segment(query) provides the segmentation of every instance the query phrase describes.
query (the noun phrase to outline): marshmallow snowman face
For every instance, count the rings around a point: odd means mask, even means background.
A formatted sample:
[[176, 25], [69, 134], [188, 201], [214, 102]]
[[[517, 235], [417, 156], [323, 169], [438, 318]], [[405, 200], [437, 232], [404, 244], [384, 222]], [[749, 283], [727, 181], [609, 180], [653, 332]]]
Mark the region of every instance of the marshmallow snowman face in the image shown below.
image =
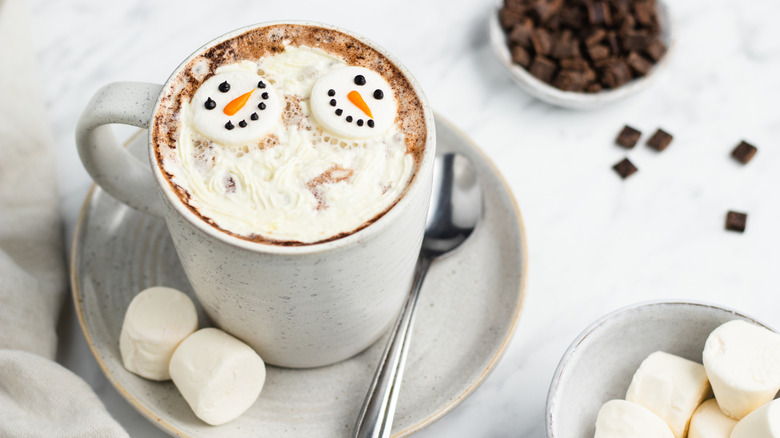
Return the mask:
[[345, 67], [330, 72], [319, 79], [313, 87], [310, 100], [312, 113], [318, 122], [327, 130], [341, 137], [358, 139], [372, 137], [383, 133], [394, 123], [398, 106], [392, 88], [382, 76], [373, 70], [361, 67]]
[[196, 92], [191, 102], [193, 125], [199, 132], [213, 141], [223, 144], [243, 144], [257, 142], [273, 129], [281, 117], [281, 106], [278, 95], [262, 77], [251, 71], [231, 71], [214, 75], [203, 83]]

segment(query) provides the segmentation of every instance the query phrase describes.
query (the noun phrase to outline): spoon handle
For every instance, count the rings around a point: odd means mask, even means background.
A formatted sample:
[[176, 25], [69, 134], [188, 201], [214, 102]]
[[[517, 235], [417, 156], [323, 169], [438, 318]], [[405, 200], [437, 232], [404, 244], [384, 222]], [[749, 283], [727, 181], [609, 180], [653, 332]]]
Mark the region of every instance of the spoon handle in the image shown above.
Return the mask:
[[413, 286], [405, 304], [391, 332], [382, 357], [376, 370], [356, 423], [353, 438], [389, 438], [391, 431], [397, 400], [401, 385], [405, 363], [410, 342], [411, 328], [414, 322], [415, 310], [423, 280], [432, 261], [430, 257], [421, 255], [419, 259]]

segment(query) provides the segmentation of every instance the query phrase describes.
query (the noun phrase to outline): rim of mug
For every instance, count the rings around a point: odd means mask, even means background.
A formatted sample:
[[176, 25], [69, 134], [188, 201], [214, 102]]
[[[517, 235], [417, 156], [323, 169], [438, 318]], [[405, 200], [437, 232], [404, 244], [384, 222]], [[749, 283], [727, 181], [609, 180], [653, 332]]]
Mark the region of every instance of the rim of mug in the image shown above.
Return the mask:
[[396, 219], [399, 215], [403, 214], [414, 192], [421, 190], [421, 185], [432, 178], [432, 173], [426, 178], [420, 177], [425, 169], [432, 169], [436, 144], [433, 112], [419, 83], [407, 68], [393, 55], [370, 39], [334, 25], [306, 20], [279, 20], [253, 24], [236, 29], [217, 37], [198, 48], [175, 69], [163, 85], [154, 105], [150, 121], [157, 116], [163, 96], [167, 95], [174, 81], [185, 67], [195, 58], [213, 46], [255, 29], [277, 25], [297, 25], [318, 27], [343, 33], [367, 45], [393, 63], [405, 77], [422, 103], [426, 132], [425, 148], [422, 158], [410, 183], [399, 200], [373, 222], [346, 236], [331, 240], [300, 245], [288, 245], [253, 241], [230, 234], [215, 226], [211, 225], [187, 208], [172, 188], [169, 180], [163, 175], [162, 165], [158, 160], [154, 145], [154, 131], [151, 126], [148, 130], [147, 148], [153, 173], [158, 186], [162, 189], [166, 202], [184, 219], [202, 232], [227, 244], [254, 252], [273, 253], [285, 255], [308, 254], [336, 250], [369, 240]]

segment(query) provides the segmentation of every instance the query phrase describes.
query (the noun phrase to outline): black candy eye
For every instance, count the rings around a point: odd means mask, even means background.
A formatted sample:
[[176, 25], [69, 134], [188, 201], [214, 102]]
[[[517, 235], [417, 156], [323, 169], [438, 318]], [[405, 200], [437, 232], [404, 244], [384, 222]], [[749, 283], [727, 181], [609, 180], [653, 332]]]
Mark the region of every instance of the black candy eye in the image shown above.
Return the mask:
[[367, 122], [367, 126], [371, 128], [372, 128], [376, 125], [375, 124], [374, 120], [370, 119]]
[[219, 91], [223, 92], [228, 92], [230, 89], [230, 85], [227, 81], [223, 81], [218, 87]]
[[331, 97], [335, 96], [336, 93], [334, 89], [330, 89], [327, 94], [328, 94], [329, 97]]
[[263, 89], [267, 86], [266, 85], [263, 81], [259, 81], [257, 85], [258, 88]]
[[216, 102], [209, 97], [205, 103], [204, 105], [207, 110], [211, 110], [215, 108], [216, 106]]
[[383, 99], [384, 95], [383, 91], [379, 89], [376, 89], [373, 94], [373, 97], [378, 100], [379, 100]]
[[356, 75], [354, 79], [354, 83], [357, 85], [361, 86], [366, 84], [366, 80], [364, 76], [362, 75]]

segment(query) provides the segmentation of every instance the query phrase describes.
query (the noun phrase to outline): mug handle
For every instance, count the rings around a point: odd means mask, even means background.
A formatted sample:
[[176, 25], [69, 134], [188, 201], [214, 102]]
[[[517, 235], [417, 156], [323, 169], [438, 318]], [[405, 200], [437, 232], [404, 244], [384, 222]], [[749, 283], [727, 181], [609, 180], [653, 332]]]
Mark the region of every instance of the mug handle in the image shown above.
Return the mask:
[[81, 160], [87, 171], [99, 186], [116, 199], [140, 211], [160, 217], [164, 217], [164, 206], [161, 200], [149, 165], [138, 159], [119, 143], [109, 125], [118, 123], [148, 129], [156, 101], [162, 89], [162, 85], [137, 82], [115, 82], [102, 87], [93, 97], [82, 113], [76, 129], [76, 143]]

